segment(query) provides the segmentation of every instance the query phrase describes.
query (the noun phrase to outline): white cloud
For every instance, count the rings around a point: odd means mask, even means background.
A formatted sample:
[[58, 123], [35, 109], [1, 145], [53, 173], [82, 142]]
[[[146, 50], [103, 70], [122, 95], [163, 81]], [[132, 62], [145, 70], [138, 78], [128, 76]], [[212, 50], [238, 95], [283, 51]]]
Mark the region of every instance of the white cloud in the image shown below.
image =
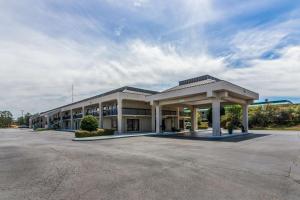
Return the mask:
[[232, 58], [241, 59], [251, 59], [256, 58], [260, 56], [265, 52], [272, 50], [277, 47], [284, 38], [298, 30], [299, 30], [300, 26], [300, 19], [296, 18], [292, 19], [282, 22], [269, 25], [264, 25], [249, 29], [243, 30], [234, 35], [232, 40], [229, 44], [234, 52]]
[[250, 62], [251, 67], [233, 69], [226, 72], [223, 76], [225, 78], [233, 81], [246, 87], [249, 87], [258, 92], [264, 97], [273, 96], [292, 96], [297, 97], [300, 93], [300, 87], [299, 89], [300, 81], [300, 46], [291, 46], [280, 50], [281, 56], [279, 59], [269, 60], [265, 60], [257, 59]]
[[133, 3], [134, 6], [139, 7], [143, 6], [144, 4], [148, 3], [148, 0], [135, 0]]
[[289, 47], [281, 51], [281, 58], [274, 60], [255, 60], [250, 63], [250, 67], [244, 68], [228, 68], [222, 58], [217, 59], [205, 53], [194, 56], [180, 55], [171, 46], [163, 48], [157, 45], [146, 43], [140, 40], [133, 40], [122, 46], [112, 43], [99, 43], [91, 45], [82, 44], [72, 41], [51, 38], [40, 33], [27, 32], [23, 29], [22, 33], [29, 34], [36, 41], [0, 41], [0, 89], [5, 92], [0, 101], [0, 105], [6, 105], [16, 113], [19, 110], [24, 109], [33, 112], [37, 112], [69, 102], [71, 84], [75, 83], [76, 100], [125, 85], [131, 85], [155, 88], [162, 84], [176, 84], [178, 80], [205, 74], [211, 74], [259, 92], [264, 96], [293, 96], [300, 93], [299, 87], [300, 83], [300, 47]]
[[[213, 71], [216, 73], [223, 70], [222, 60], [212, 58], [205, 54], [195, 57], [181, 56], [171, 47], [162, 49], [161, 47], [145, 43], [139, 40], [134, 40], [123, 46], [119, 46], [113, 43], [98, 43], [91, 46], [70, 41], [63, 39], [54, 39], [39, 33], [34, 33], [30, 32], [35, 41], [26, 41], [19, 38], [19, 42], [7, 41], [0, 41], [0, 58], [1, 62], [0, 73], [0, 84], [1, 90], [10, 87], [10, 90], [6, 90], [5, 95], [0, 100], [0, 105], [10, 105], [9, 109], [24, 109], [36, 112], [62, 104], [67, 103], [67, 99], [61, 99], [70, 93], [71, 84], [74, 83], [78, 95], [77, 100], [93, 93], [98, 93], [125, 85], [146, 85], [154, 87], [162, 83], [176, 82], [183, 77], [188, 77]], [[28, 34], [24, 29], [22, 33]]]
[[[229, 68], [225, 58], [216, 58], [206, 52], [204, 47], [200, 52], [190, 55], [180, 52], [172, 45], [164, 45], [136, 38], [129, 39], [125, 42], [114, 42], [102, 34], [103, 28], [95, 18], [75, 16], [63, 12], [59, 14], [35, 5], [32, 9], [32, 13], [48, 13], [42, 19], [48, 19], [52, 22], [44, 25], [27, 16], [29, 10], [23, 11], [24, 5], [19, 7], [18, 14], [15, 14], [15, 6], [0, 6], [0, 17], [0, 48], [0, 89], [2, 93], [0, 97], [0, 110], [6, 109], [11, 110], [18, 116], [21, 109], [30, 112], [38, 112], [71, 102], [71, 85], [75, 83], [75, 99], [77, 100], [125, 85], [140, 86], [151, 89], [166, 89], [166, 87], [175, 85], [180, 80], [206, 74], [210, 74], [233, 82], [258, 92], [263, 96], [299, 96], [300, 74], [300, 46], [289, 46], [279, 51], [280, 57], [274, 60], [262, 60], [252, 55], [246, 68]], [[233, 46], [237, 49], [235, 53], [237, 57], [246, 57], [253, 52], [258, 52], [273, 48], [286, 33], [291, 24], [279, 26], [281, 28], [272, 28], [272, 31], [259, 29], [249, 30], [234, 37]], [[174, 24], [179, 25], [171, 31], [176, 31], [186, 28], [195, 23], [205, 24], [208, 20], [213, 20], [219, 17], [219, 13], [213, 13], [214, 8], [210, 1], [187, 1], [177, 5], [182, 5], [178, 19], [172, 19]], [[157, 21], [164, 24], [168, 18], [164, 11], [164, 6], [158, 6], [160, 10], [152, 16], [151, 13], [155, 6], [151, 7], [149, 1], [145, 1], [139, 9], [145, 6], [152, 11], [142, 14], [147, 19]], [[90, 30], [101, 32], [96, 37], [90, 37], [85, 33]], [[23, 20], [23, 15], [28, 17]], [[198, 12], [199, 8], [202, 12]]]

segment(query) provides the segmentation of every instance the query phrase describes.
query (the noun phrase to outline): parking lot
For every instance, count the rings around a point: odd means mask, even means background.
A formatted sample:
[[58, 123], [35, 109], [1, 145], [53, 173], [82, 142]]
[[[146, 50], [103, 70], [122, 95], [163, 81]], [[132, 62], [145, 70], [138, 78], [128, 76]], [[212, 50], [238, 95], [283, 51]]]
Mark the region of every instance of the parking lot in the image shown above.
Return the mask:
[[300, 132], [254, 131], [252, 136], [244, 139], [221, 141], [213, 141], [199, 140], [171, 137], [153, 137], [147, 136], [107, 140], [80, 142], [71, 141], [73, 134], [68, 132], [49, 131], [37, 132], [26, 129], [0, 129], [0, 200], [27, 199], [114, 199], [181, 199], [265, 199], [300, 199]]

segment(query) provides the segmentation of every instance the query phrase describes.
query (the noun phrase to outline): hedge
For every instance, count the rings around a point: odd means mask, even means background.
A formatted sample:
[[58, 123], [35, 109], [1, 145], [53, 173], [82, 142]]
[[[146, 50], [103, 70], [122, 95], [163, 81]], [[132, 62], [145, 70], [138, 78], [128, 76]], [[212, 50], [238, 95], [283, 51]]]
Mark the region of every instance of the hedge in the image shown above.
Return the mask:
[[93, 131], [79, 130], [75, 131], [75, 137], [78, 138], [87, 137], [104, 136], [109, 135], [113, 135], [115, 131], [114, 129], [98, 129], [97, 131]]
[[48, 128], [37, 128], [33, 130], [39, 132], [42, 131], [52, 130]]

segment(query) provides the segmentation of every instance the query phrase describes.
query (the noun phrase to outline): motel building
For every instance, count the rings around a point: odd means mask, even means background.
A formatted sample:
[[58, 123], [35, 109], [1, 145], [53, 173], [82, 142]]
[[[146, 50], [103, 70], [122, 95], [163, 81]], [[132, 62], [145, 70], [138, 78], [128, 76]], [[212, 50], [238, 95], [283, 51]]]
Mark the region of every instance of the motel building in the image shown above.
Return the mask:
[[226, 81], [207, 75], [198, 77], [180, 81], [178, 85], [169, 89], [160, 92], [136, 88], [127, 86], [56, 108], [33, 116], [30, 120], [30, 128], [55, 128], [63, 130], [76, 130], [80, 128], [81, 119], [86, 115], [93, 115], [98, 119], [100, 128], [109, 129], [115, 129], [117, 134], [135, 133], [142, 132], [154, 132], [158, 133], [167, 132], [172, 132], [176, 130], [186, 130], [189, 123], [190, 132], [196, 132], [198, 127], [197, 120], [197, 112], [212, 107], [212, 136], [221, 136], [220, 117], [220, 106], [237, 104], [242, 106], [242, 122], [246, 132], [248, 131], [248, 106], [258, 99], [259, 95], [252, 91]]

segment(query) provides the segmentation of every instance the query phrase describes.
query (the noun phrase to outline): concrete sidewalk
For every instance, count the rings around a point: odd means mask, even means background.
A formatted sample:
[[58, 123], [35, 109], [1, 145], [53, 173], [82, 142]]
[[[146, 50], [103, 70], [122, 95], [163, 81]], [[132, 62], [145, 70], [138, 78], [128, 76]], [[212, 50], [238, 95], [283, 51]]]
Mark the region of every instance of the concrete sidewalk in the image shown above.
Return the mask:
[[123, 138], [134, 137], [147, 136], [158, 135], [155, 133], [136, 133], [134, 134], [120, 134], [116, 135], [100, 136], [89, 137], [79, 138], [74, 138], [71, 140], [76, 141], [88, 141], [101, 140], [116, 139]]
[[142, 133], [124, 134], [120, 134], [104, 136], [82, 137], [84, 138], [74, 138], [71, 140], [76, 141], [88, 141], [101, 140], [116, 139], [132, 137], [149, 136], [165, 136], [176, 135], [180, 135], [198, 138], [211, 139], [222, 139], [248, 135], [248, 133], [242, 133], [240, 132], [232, 134], [224, 133], [222, 135], [218, 136], [213, 136], [211, 132], [207, 131], [204, 131], [200, 130], [195, 133], [183, 132], [175, 133], [177, 132], [167, 132], [159, 133], [159, 134], [151, 132], [149, 133]]

